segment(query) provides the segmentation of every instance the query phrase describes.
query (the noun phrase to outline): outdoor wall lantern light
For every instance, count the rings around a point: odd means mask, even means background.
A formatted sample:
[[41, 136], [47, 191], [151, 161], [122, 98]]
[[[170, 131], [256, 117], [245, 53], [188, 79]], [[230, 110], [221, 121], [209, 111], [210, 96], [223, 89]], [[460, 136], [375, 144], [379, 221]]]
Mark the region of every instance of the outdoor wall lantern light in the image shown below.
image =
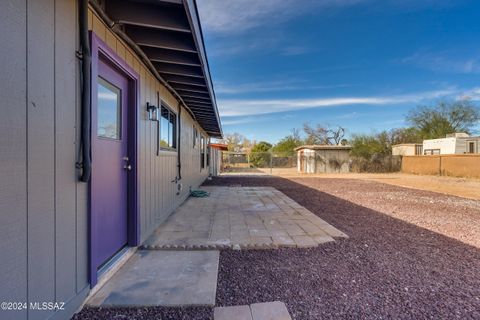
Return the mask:
[[158, 107], [147, 102], [147, 108], [146, 108], [148, 115], [148, 120], [154, 121], [158, 121]]

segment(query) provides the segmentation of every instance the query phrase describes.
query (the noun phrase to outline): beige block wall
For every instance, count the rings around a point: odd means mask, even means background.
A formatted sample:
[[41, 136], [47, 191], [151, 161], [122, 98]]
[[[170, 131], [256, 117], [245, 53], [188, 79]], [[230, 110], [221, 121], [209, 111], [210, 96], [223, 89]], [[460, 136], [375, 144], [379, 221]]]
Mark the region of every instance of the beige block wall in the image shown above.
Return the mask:
[[427, 175], [440, 175], [460, 177], [480, 178], [480, 155], [434, 155], [430, 156], [405, 156], [402, 160], [402, 172], [407, 173]]
[[442, 157], [442, 162], [441, 167], [442, 175], [450, 176], [463, 177], [480, 178], [480, 155], [456, 155], [452, 156], [446, 156]]
[[407, 173], [417, 174], [434, 175], [438, 175], [440, 172], [440, 156], [431, 155], [433, 156], [404, 156], [402, 160], [402, 172]]

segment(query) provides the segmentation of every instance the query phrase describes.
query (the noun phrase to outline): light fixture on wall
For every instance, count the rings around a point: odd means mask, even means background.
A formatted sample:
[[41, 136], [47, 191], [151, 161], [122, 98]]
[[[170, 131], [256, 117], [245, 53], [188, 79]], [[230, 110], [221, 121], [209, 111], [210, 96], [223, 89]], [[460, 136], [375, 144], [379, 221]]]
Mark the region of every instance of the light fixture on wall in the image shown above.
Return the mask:
[[146, 109], [148, 114], [148, 120], [154, 121], [158, 121], [158, 107], [154, 105], [152, 105], [148, 102], [147, 101], [147, 105]]

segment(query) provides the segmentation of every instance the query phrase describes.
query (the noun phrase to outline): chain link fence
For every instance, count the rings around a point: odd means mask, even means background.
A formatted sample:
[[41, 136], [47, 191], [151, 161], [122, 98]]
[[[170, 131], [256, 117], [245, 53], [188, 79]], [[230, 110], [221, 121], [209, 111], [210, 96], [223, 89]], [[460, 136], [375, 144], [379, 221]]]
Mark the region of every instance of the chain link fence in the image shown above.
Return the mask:
[[297, 158], [296, 153], [266, 152], [223, 152], [222, 157], [222, 172], [231, 173], [256, 173], [260, 174], [264, 173], [271, 174], [278, 174], [282, 173], [286, 174], [291, 173], [296, 173], [297, 169]]
[[[223, 152], [221, 173], [267, 174], [280, 175], [298, 174], [297, 169], [297, 153], [263, 152]], [[304, 155], [300, 164], [301, 168], [305, 167], [306, 162], [313, 163], [312, 159], [315, 159], [315, 167], [317, 168], [314, 173], [337, 173], [341, 172], [364, 173], [364, 172], [377, 173], [398, 172], [401, 168], [401, 156], [376, 156], [369, 160], [358, 158], [349, 157], [345, 159], [330, 158], [327, 160], [321, 159], [317, 161], [317, 157], [309, 155]], [[305, 169], [301, 172], [306, 172]]]

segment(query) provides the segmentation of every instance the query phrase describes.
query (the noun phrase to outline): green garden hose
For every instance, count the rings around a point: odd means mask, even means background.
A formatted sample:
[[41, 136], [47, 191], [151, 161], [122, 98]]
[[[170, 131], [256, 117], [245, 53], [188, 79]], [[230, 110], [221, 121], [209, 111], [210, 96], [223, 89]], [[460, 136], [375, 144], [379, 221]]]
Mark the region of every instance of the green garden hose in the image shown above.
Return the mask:
[[208, 197], [209, 195], [210, 194], [206, 191], [202, 190], [193, 190], [190, 192], [190, 196], [195, 197], [203, 198], [204, 197]]

